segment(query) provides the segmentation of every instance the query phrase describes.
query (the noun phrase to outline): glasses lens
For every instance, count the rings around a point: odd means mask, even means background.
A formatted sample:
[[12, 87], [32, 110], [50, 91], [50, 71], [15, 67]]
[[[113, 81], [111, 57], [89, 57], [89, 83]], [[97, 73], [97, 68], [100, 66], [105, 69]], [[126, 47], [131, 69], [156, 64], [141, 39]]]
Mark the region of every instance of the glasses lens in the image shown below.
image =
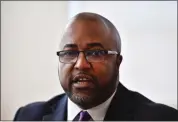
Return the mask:
[[91, 51], [86, 51], [85, 53], [86, 57], [89, 62], [102, 62], [103, 61], [105, 56], [106, 56], [107, 52], [108, 51], [100, 50], [89, 50]]
[[76, 62], [78, 55], [78, 51], [63, 51], [59, 52], [59, 60], [64, 63], [71, 63]]

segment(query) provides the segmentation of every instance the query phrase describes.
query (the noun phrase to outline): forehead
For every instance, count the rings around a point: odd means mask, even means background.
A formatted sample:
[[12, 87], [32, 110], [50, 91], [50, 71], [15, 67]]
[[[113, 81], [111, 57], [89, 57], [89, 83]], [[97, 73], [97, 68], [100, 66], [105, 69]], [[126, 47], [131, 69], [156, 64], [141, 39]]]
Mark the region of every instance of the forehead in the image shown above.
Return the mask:
[[105, 48], [112, 48], [112, 40], [111, 40], [109, 31], [102, 23], [98, 21], [84, 20], [77, 20], [69, 25], [65, 32], [60, 44], [60, 49], [65, 48], [63, 47], [67, 44], [74, 44], [78, 46], [79, 48], [83, 48], [88, 46], [89, 44], [94, 43], [99, 43]]

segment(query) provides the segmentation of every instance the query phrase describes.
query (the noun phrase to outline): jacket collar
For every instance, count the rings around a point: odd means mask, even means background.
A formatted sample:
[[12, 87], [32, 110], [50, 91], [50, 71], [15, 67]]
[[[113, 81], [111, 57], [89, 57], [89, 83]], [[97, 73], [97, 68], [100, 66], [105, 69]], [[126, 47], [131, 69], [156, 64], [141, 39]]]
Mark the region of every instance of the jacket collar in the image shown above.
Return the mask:
[[116, 121], [121, 120], [119, 121], [126, 120], [131, 120], [133, 119], [133, 115], [135, 108], [134, 110], [135, 105], [134, 107], [133, 95], [131, 91], [130, 91], [126, 88], [120, 83], [119, 83], [116, 94], [115, 95], [112, 100], [105, 117], [104, 120], [105, 121]]
[[59, 97], [55, 98], [52, 100], [47, 104], [47, 108], [48, 108], [46, 112], [48, 112], [43, 116], [42, 120], [45, 121], [66, 121], [67, 119], [67, 95], [64, 94]]

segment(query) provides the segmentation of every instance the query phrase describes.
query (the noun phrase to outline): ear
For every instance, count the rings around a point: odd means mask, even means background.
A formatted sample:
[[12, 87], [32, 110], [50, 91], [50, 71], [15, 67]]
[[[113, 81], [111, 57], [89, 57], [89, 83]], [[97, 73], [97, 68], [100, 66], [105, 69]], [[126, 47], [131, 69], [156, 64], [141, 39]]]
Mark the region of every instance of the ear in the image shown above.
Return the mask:
[[117, 54], [116, 65], [119, 71], [119, 69], [120, 65], [123, 59], [122, 55], [119, 54], [118, 56]]
[[118, 79], [117, 86], [119, 82], [119, 71], [120, 65], [122, 61], [123, 58], [122, 55], [118, 54], [120, 55], [117, 55], [116, 63], [116, 67], [117, 77], [117, 81]]

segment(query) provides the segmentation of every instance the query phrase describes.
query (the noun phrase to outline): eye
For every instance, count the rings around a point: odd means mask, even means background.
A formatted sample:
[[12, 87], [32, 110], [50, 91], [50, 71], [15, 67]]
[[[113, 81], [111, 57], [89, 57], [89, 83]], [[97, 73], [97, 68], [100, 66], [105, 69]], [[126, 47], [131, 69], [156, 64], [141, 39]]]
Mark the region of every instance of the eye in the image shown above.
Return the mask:
[[102, 56], [106, 54], [107, 53], [103, 50], [91, 50], [93, 51], [88, 51], [87, 54], [87, 56]]
[[60, 51], [60, 56], [63, 57], [74, 57], [78, 55], [78, 52], [76, 51], [62, 51], [61, 53]]

